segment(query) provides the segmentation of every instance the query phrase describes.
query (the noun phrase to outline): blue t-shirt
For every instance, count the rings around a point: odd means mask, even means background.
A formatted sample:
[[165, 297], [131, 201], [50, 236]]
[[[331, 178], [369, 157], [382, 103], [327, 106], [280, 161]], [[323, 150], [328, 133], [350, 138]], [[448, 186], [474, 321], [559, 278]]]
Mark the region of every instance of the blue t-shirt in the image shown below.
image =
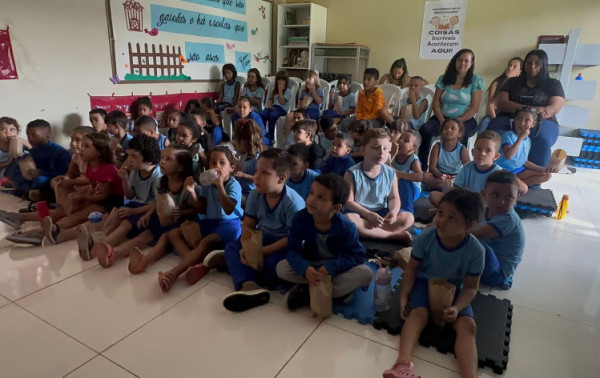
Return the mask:
[[254, 98], [260, 98], [261, 101], [259, 105], [252, 105], [252, 110], [258, 113], [263, 110], [262, 109], [262, 105], [264, 101], [265, 93], [265, 89], [259, 86], [256, 90], [252, 91], [248, 85], [245, 85], [242, 92], [244, 97], [245, 96], [251, 99]]
[[131, 134], [127, 133], [126, 132], [124, 136], [120, 141], [120, 143], [124, 153], [125, 152], [128, 150], [129, 142], [133, 137]]
[[499, 235], [495, 238], [484, 239], [481, 241], [488, 244], [494, 252], [498, 260], [503, 274], [506, 279], [510, 279], [513, 275], [517, 266], [521, 262], [525, 243], [525, 233], [518, 215], [513, 208], [508, 213], [498, 214], [491, 218], [487, 217], [487, 209], [484, 223], [489, 225], [495, 229]]
[[458, 89], [453, 89], [451, 85], [443, 85], [443, 79], [444, 75], [440, 75], [435, 86], [443, 91], [440, 98], [442, 114], [446, 117], [452, 117], [457, 118], [464, 114], [471, 105], [471, 101], [472, 93], [484, 89], [484, 81], [479, 75], [474, 74], [470, 85], [464, 88]]
[[388, 198], [392, 189], [393, 181], [395, 178], [395, 170], [391, 167], [387, 165], [383, 165], [380, 173], [376, 178], [372, 178], [366, 175], [363, 170], [363, 163], [362, 162], [353, 166], [348, 170], [354, 182], [354, 201], [368, 210], [374, 212], [384, 209], [388, 207]]
[[[258, 152], [257, 154], [250, 158], [244, 157], [241, 158], [242, 163], [241, 164], [241, 172], [254, 176], [256, 171], [256, 167], [259, 156]], [[242, 189], [242, 195], [247, 198], [249, 194], [255, 187], [253, 180], [248, 179], [244, 178], [237, 178], [240, 184]]]
[[443, 278], [460, 288], [464, 280], [468, 276], [481, 276], [484, 268], [485, 255], [484, 248], [478, 240], [472, 235], [468, 234], [460, 245], [451, 249], [446, 248], [442, 243], [437, 233], [437, 228], [431, 227], [422, 231], [414, 240], [411, 256], [420, 263], [419, 269], [417, 274], [418, 278], [428, 280], [434, 278]]
[[[407, 173], [414, 173], [412, 167], [414, 162], [420, 163], [418, 156], [414, 152], [403, 162], [398, 162], [398, 155], [391, 163], [392, 167], [400, 172]], [[420, 193], [421, 187], [421, 182], [411, 181], [416, 190]]]
[[135, 193], [134, 198], [130, 200], [141, 204], [146, 204], [154, 200], [154, 191], [153, 189], [156, 184], [155, 183], [160, 180], [162, 174], [161, 174], [159, 165], [156, 165], [154, 169], [148, 177], [144, 178], [141, 176], [141, 172], [135, 171], [130, 172], [128, 179], [128, 183], [129, 187], [133, 189]]
[[486, 170], [479, 170], [474, 162], [472, 160], [461, 168], [454, 181], [454, 185], [479, 194], [485, 187], [486, 182], [489, 175], [494, 172], [503, 169], [498, 164], [494, 164]]
[[226, 82], [224, 82], [223, 93], [223, 97], [221, 103], [224, 104], [232, 104], [235, 96], [235, 89], [237, 84], [237, 80], [233, 80], [233, 84], [230, 85]]
[[286, 184], [288, 187], [294, 190], [305, 200], [310, 193], [311, 187], [314, 180], [318, 175], [318, 173], [310, 169], [307, 169], [301, 181], [300, 182], [296, 182], [289, 178]]
[[341, 157], [335, 157], [330, 155], [326, 158], [321, 167], [321, 173], [335, 173], [343, 176], [350, 167], [356, 165], [356, 163], [349, 153]]
[[531, 147], [531, 141], [529, 137], [526, 137], [521, 143], [517, 151], [514, 156], [510, 159], [506, 159], [504, 155], [503, 148], [505, 145], [511, 146], [517, 141], [518, 135], [513, 131], [509, 130], [502, 134], [501, 149], [500, 148], [501, 157], [495, 162], [503, 168], [510, 171], [523, 167], [523, 166], [528, 159], [529, 152]]
[[231, 177], [224, 185], [227, 196], [237, 204], [231, 214], [226, 214], [221, 205], [221, 204], [217, 187], [213, 184], [206, 186], [202, 186], [200, 189], [199, 197], [206, 199], [207, 204], [207, 208], [203, 218], [206, 219], [213, 219], [228, 220], [242, 217], [243, 213], [241, 206], [241, 187], [235, 178]]
[[282, 108], [287, 112], [289, 112], [290, 108], [291, 89], [287, 88], [286, 89], [283, 94], [284, 100], [285, 98], [285, 103], [283, 104], [279, 102], [279, 97], [277, 93], [275, 88], [274, 90], [273, 106], [278, 106]]
[[279, 239], [287, 237], [290, 228], [294, 217], [297, 212], [305, 207], [305, 201], [293, 190], [284, 185], [279, 202], [273, 208], [269, 208], [265, 194], [258, 193], [255, 189], [250, 193], [246, 202], [245, 215], [257, 221], [257, 229], [261, 230], [264, 238], [265, 235]]
[[454, 149], [450, 151], [445, 150], [442, 142], [438, 142], [439, 147], [439, 151], [437, 169], [444, 174], [457, 175], [463, 165], [461, 158], [461, 154], [465, 146], [458, 142]]
[[[307, 108], [307, 110], [320, 110], [322, 105], [322, 101], [321, 104], [317, 104], [314, 100]], [[302, 101], [302, 99], [306, 96], [313, 97], [312, 92], [308, 91], [301, 91], [299, 95], [299, 100]], [[324, 94], [322, 89], [319, 87], [320, 88], [316, 88], [316, 92], [319, 97], [323, 98]]]
[[[410, 123], [415, 130], [419, 130], [420, 126], [421, 126], [425, 123], [427, 114], [429, 112], [425, 111], [424, 111], [419, 118], [415, 118], [411, 115]], [[417, 100], [416, 105], [418, 108], [422, 103], [422, 102], [426, 100], [426, 98], [422, 93]]]
[[157, 134], [159, 135], [159, 137], [157, 141], [159, 146], [159, 148], [161, 151], [165, 149], [166, 148], [165, 143], [168, 139], [165, 135], [161, 134]]
[[[249, 115], [245, 118], [252, 120], [258, 124], [261, 127], [263, 138], [266, 134], [266, 130], [262, 119], [259, 114], [253, 111], [251, 111]], [[241, 117], [237, 112], [232, 114], [231, 121], [233, 126], [235, 126], [235, 124]]]

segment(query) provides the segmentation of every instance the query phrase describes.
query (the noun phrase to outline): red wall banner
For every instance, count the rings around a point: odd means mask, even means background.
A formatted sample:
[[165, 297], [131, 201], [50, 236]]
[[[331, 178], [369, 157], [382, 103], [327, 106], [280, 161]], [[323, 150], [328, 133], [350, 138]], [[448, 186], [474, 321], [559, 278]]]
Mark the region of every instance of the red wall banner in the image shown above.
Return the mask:
[[5, 29], [0, 29], [0, 80], [13, 79], [18, 79], [18, 76], [11, 43], [10, 38], [9, 31], [8, 27]]

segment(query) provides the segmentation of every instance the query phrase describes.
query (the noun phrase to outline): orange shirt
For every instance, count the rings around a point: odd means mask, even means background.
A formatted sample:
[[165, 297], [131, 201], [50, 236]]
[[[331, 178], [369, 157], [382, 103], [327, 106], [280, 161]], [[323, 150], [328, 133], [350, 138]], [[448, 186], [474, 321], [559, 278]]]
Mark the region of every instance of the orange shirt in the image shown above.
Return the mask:
[[366, 90], [362, 90], [359, 92], [357, 105], [356, 110], [356, 119], [359, 120], [365, 119], [366, 120], [371, 120], [379, 118], [379, 114], [382, 109], [384, 109], [385, 104], [385, 100], [383, 92], [380, 88], [375, 88], [374, 92], [368, 95], [366, 94]]

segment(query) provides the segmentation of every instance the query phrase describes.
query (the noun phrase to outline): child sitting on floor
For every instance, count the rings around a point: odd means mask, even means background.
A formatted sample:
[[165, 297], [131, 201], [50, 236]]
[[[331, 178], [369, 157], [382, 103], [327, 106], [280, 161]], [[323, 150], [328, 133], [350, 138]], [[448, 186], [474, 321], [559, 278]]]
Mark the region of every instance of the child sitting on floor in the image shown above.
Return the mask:
[[357, 163], [363, 160], [361, 149], [361, 144], [363, 137], [367, 131], [371, 129], [371, 123], [366, 120], [355, 120], [350, 126], [350, 133], [354, 141], [354, 144], [352, 149], [351, 156]]
[[[169, 114], [167, 120], [167, 125], [168, 129], [167, 133], [167, 137], [172, 144], [175, 140], [175, 138], [177, 133], [177, 129], [180, 123], [185, 116], [186, 118], [186, 114], [174, 108]], [[198, 107], [199, 109], [199, 104]]]
[[392, 148], [394, 152], [391, 158], [391, 166], [394, 168], [399, 181], [398, 185], [401, 201], [401, 209], [414, 214], [413, 202], [420, 196], [421, 190], [421, 182], [423, 178], [420, 162], [416, 153], [420, 145], [421, 137], [417, 131], [411, 129], [401, 133], [399, 138]]
[[265, 145], [268, 144], [268, 139], [266, 135], [266, 130], [259, 114], [253, 111], [251, 107], [249, 97], [240, 97], [237, 107], [237, 111], [232, 115], [231, 120], [232, 124], [236, 125], [234, 124], [240, 119], [249, 119], [253, 121], [261, 127], [262, 131], [263, 138], [263, 142]]
[[371, 269], [363, 264], [365, 257], [364, 246], [359, 242], [357, 228], [340, 213], [342, 208], [348, 197], [349, 189], [347, 184], [340, 175], [333, 174], [326, 174], [316, 177], [306, 201], [306, 208], [298, 212], [294, 218], [289, 235], [287, 258], [279, 262], [276, 267], [278, 278], [297, 284], [286, 294], [286, 304], [290, 311], [309, 304], [308, 285], [317, 285], [324, 276], [329, 275], [332, 279], [332, 295], [334, 299], [347, 297], [357, 288], [368, 286], [372, 278]]
[[259, 156], [263, 149], [262, 129], [252, 120], [242, 119], [237, 121], [234, 128], [234, 139], [237, 151], [239, 155], [240, 168], [235, 170], [234, 175], [240, 184], [242, 189], [242, 207], [245, 207], [245, 200], [253, 189], [255, 189], [254, 182], [254, 175], [256, 171], [256, 167]]
[[157, 140], [159, 147], [161, 151], [168, 147], [170, 143], [168, 139], [165, 135], [159, 133], [157, 129], [157, 124], [155, 119], [147, 115], [143, 115], [136, 120], [133, 135], [144, 134], [153, 138]]
[[118, 162], [122, 163], [125, 158], [125, 153], [128, 149], [128, 145], [133, 136], [126, 131], [127, 127], [128, 121], [126, 114], [120, 111], [116, 110], [108, 113], [105, 119], [108, 131], [117, 142], [120, 147], [121, 154], [118, 156], [116, 156]]
[[393, 239], [407, 243], [411, 243], [411, 235], [405, 230], [415, 221], [412, 213], [401, 210], [401, 202], [398, 190], [398, 181], [394, 169], [384, 163], [388, 161], [391, 144], [389, 136], [384, 129], [379, 128], [368, 131], [363, 138], [361, 148], [364, 158], [363, 162], [357, 164], [349, 169], [344, 177], [350, 188], [349, 198], [346, 204], [347, 218], [355, 224], [360, 236], [378, 239]]
[[194, 177], [199, 177], [199, 173], [203, 171], [205, 152], [204, 145], [203, 147], [201, 141], [203, 136], [201, 128], [197, 123], [186, 117], [180, 123], [178, 127], [175, 140], [176, 148], [186, 150], [192, 154], [194, 170]]
[[108, 133], [107, 125], [105, 121], [107, 114], [106, 110], [100, 108], [96, 108], [89, 111], [89, 119], [92, 126], [96, 132]]
[[319, 169], [325, 156], [325, 150], [319, 145], [313, 142], [313, 137], [315, 136], [317, 129], [316, 121], [309, 119], [295, 122], [292, 128], [294, 135], [294, 139], [295, 143], [302, 143], [309, 147], [309, 168], [315, 170]]
[[484, 249], [477, 239], [467, 231], [479, 221], [483, 211], [483, 204], [479, 194], [457, 188], [445, 194], [441, 201], [434, 219], [434, 227], [423, 230], [415, 240], [408, 265], [404, 272], [400, 297], [400, 315], [405, 320], [400, 336], [398, 357], [393, 367], [383, 373], [383, 378], [412, 377], [418, 376], [413, 372], [412, 356], [420, 335], [429, 321], [429, 295], [428, 280], [435, 278], [443, 278], [457, 287], [453, 304], [444, 310], [438, 320], [452, 324], [456, 332], [455, 350], [461, 376], [466, 377], [477, 377], [477, 367], [476, 326], [470, 304], [477, 293], [479, 282], [484, 266]]
[[525, 244], [525, 233], [518, 215], [514, 209], [518, 196], [518, 184], [516, 176], [510, 172], [502, 170], [489, 175], [482, 193], [486, 208], [484, 215], [485, 219], [470, 232], [480, 240], [485, 249], [485, 266], [481, 278], [481, 284], [502, 288], [508, 290], [512, 285], [514, 273], [521, 260]]
[[338, 129], [332, 117], [323, 115], [319, 120], [319, 127], [318, 138], [319, 144], [327, 153], [331, 150], [337, 130]]
[[3, 177], [5, 168], [15, 160], [19, 156], [12, 156], [10, 153], [10, 149], [11, 143], [19, 143], [26, 149], [32, 148], [28, 141], [19, 136], [20, 130], [20, 126], [15, 119], [8, 117], [1, 117], [0, 120], [0, 179]]
[[262, 251], [264, 258], [262, 270], [258, 271], [250, 266], [242, 249], [241, 238], [225, 246], [225, 257], [230, 274], [233, 280], [235, 292], [228, 295], [223, 299], [223, 304], [228, 310], [236, 312], [244, 311], [254, 307], [268, 303], [270, 296], [269, 292], [258, 285], [265, 285], [272, 284], [277, 278], [275, 269], [277, 264], [286, 257], [289, 231], [293, 218], [297, 212], [305, 207], [304, 201], [297, 193], [285, 185], [291, 169], [291, 162], [288, 153], [280, 149], [270, 149], [262, 153], [258, 161], [254, 181], [257, 188], [250, 193], [247, 201], [242, 226], [242, 231], [251, 232], [258, 229], [262, 232]]
[[288, 154], [290, 155], [292, 162], [292, 168], [289, 179], [287, 181], [286, 185], [298, 193], [305, 201], [310, 192], [313, 181], [319, 175], [309, 167], [310, 151], [309, 147], [302, 143], [298, 143], [291, 146], [288, 150]]
[[443, 123], [441, 129], [441, 141], [436, 143], [431, 150], [429, 157], [429, 172], [425, 172], [423, 178], [423, 183], [433, 190], [443, 191], [446, 192], [453, 186], [454, 179], [462, 166], [470, 161], [468, 152], [465, 146], [459, 142], [464, 131], [464, 125], [459, 119], [453, 118], [446, 118]]
[[343, 177], [348, 169], [356, 164], [354, 160], [351, 156], [351, 152], [354, 145], [354, 140], [350, 134], [338, 132], [335, 136], [329, 155], [323, 162], [320, 169], [322, 173], [334, 173]]

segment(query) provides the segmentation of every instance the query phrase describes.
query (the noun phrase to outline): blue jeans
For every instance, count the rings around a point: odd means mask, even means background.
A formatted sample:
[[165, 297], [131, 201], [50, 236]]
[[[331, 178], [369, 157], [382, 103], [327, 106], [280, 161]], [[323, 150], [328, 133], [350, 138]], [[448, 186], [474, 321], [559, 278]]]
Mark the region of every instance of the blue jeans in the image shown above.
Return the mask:
[[[441, 125], [439, 120], [434, 116], [432, 116], [427, 123], [420, 127], [419, 131], [422, 141], [419, 149], [418, 156], [422, 166], [423, 171], [427, 171], [429, 153], [431, 146], [431, 141], [433, 137], [440, 135], [441, 131]], [[467, 142], [470, 137], [475, 134], [477, 126], [477, 122], [475, 118], [472, 118], [465, 122], [464, 123], [464, 131], [462, 139], [460, 142], [467, 147]]]
[[[531, 131], [529, 137], [531, 140], [531, 148], [528, 156], [528, 160], [537, 165], [544, 167], [550, 159], [551, 153], [551, 148], [557, 140], [559, 132], [559, 125], [555, 122], [545, 119], [540, 122], [538, 126], [534, 127]], [[503, 132], [511, 130], [510, 117], [497, 117], [491, 121], [488, 127], [488, 130], [492, 130], [502, 134]]]
[[[257, 271], [241, 262], [240, 253], [239, 253], [242, 248], [240, 237], [238, 239], [226, 245], [225, 250], [225, 256], [229, 273], [233, 280], [235, 291], [240, 290], [244, 282], [253, 281], [263, 285], [273, 283], [277, 281], [276, 267], [279, 262], [287, 257], [287, 249], [265, 256], [262, 271]], [[269, 245], [280, 239], [269, 235], [263, 235], [263, 245]]]
[[267, 137], [270, 142], [274, 140], [275, 129], [277, 120], [281, 117], [287, 115], [287, 111], [278, 105], [274, 105], [272, 109], [266, 107], [260, 114], [262, 119], [267, 128]]

